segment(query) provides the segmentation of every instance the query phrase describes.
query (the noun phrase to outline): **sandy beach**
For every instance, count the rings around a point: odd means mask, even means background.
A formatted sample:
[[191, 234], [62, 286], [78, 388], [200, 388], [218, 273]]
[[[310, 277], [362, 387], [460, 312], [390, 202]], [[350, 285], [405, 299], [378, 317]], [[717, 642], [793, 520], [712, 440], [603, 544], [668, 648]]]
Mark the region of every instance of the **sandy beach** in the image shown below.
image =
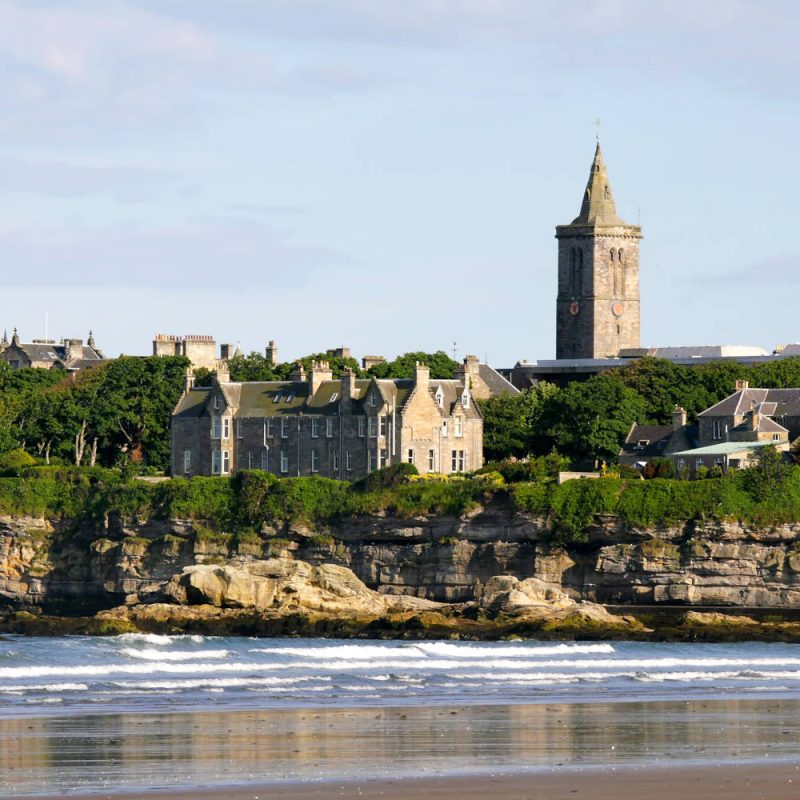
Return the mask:
[[[268, 800], [321, 800], [325, 798], [357, 798], [361, 800], [406, 800], [413, 797], [437, 800], [574, 800], [586, 797], [595, 800], [658, 800], [679, 797], [683, 800], [788, 800], [797, 796], [800, 789], [800, 759], [795, 763], [757, 764], [732, 764], [724, 766], [687, 766], [678, 764], [660, 769], [588, 770], [547, 773], [476, 776], [444, 776], [435, 778], [346, 781], [292, 784], [250, 785], [243, 787], [196, 788], [163, 792], [95, 793], [88, 795], [68, 795], [73, 800], [129, 800], [134, 797], [144, 800]], [[60, 794], [32, 797], [27, 795], [25, 800], [53, 800], [67, 796]]]

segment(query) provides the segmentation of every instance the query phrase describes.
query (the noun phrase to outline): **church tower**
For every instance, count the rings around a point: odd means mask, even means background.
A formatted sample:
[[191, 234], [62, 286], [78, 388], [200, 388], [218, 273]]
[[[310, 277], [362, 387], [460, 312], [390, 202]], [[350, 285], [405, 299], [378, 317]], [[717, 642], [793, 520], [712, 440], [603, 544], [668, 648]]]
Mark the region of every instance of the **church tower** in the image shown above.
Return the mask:
[[641, 227], [624, 223], [617, 214], [606, 169], [598, 142], [579, 216], [569, 224], [557, 226], [558, 256], [557, 334], [556, 359], [600, 358], [615, 357], [623, 348], [638, 348], [640, 344], [639, 255]]

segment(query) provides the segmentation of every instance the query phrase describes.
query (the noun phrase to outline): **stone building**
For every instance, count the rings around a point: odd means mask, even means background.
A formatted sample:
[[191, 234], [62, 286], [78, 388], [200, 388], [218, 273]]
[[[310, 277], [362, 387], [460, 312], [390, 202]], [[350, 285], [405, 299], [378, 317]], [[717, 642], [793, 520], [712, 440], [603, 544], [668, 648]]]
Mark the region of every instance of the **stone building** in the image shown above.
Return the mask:
[[616, 356], [623, 348], [638, 348], [640, 340], [639, 275], [639, 242], [642, 237], [640, 226], [628, 225], [617, 214], [606, 169], [598, 142], [579, 215], [568, 225], [557, 226], [558, 252], [557, 336], [556, 359], [596, 359]]
[[242, 469], [259, 468], [281, 476], [315, 475], [352, 481], [376, 469], [401, 462], [413, 463], [420, 472], [459, 473], [476, 469], [483, 464], [483, 422], [466, 379], [431, 380], [428, 367], [417, 365], [413, 379], [357, 379], [348, 370], [340, 380], [334, 380], [328, 363], [315, 363], [307, 376], [299, 365], [288, 381], [232, 383], [226, 371], [220, 370], [211, 388], [189, 387], [174, 410], [172, 421], [172, 475], [227, 475]]
[[61, 369], [70, 372], [77, 372], [88, 367], [95, 366], [106, 360], [104, 354], [97, 348], [91, 330], [86, 344], [82, 339], [61, 339], [58, 343], [52, 339], [33, 339], [31, 343], [22, 342], [15, 328], [10, 343], [5, 334], [0, 342], [0, 359], [8, 363], [12, 369], [30, 368]]
[[[189, 358], [193, 369], [203, 368], [213, 372], [223, 363], [235, 356], [241, 355], [241, 351], [230, 344], [221, 344], [218, 356], [217, 347], [213, 336], [207, 335], [182, 335], [156, 334], [153, 340], [153, 346], [152, 355], [157, 356], [183, 356]], [[274, 346], [274, 341], [269, 344]]]
[[787, 451], [793, 441], [800, 437], [800, 388], [773, 389], [749, 388], [747, 381], [738, 381], [734, 393], [698, 415], [695, 447], [679, 448], [673, 446], [668, 454], [678, 469], [687, 468], [692, 474], [700, 467], [728, 469], [747, 467], [755, 458], [762, 447], [773, 445], [780, 451]]

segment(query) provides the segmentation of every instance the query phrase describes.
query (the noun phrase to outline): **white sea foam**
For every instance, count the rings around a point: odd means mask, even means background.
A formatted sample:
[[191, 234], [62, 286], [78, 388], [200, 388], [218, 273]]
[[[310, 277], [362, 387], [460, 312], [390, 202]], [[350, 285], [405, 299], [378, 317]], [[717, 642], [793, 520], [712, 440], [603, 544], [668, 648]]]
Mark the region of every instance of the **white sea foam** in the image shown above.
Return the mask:
[[467, 660], [484, 659], [490, 655], [494, 658], [535, 658], [556, 655], [566, 656], [571, 655], [610, 654], [615, 652], [614, 647], [606, 643], [586, 644], [530, 645], [524, 642], [518, 646], [477, 645], [467, 644], [459, 645], [441, 642], [407, 644], [402, 646], [384, 645], [340, 645], [303, 648], [294, 647], [254, 648], [249, 652], [271, 655], [290, 656], [311, 659], [335, 659], [340, 661], [351, 660], [362, 661], [368, 659], [378, 660], [419, 659], [420, 655], [426, 656], [455, 658]]
[[65, 692], [75, 692], [88, 691], [88, 685], [83, 683], [51, 683], [53, 684], [15, 685], [4, 685], [0, 686], [0, 693], [7, 694], [14, 694], [40, 692], [54, 693]]
[[51, 676], [89, 676], [104, 677], [118, 674], [127, 675], [148, 675], [161, 673], [176, 674], [198, 674], [244, 672], [257, 672], [284, 669], [279, 665], [253, 662], [209, 663], [180, 662], [176, 663], [162, 662], [143, 662], [130, 664], [105, 664], [70, 666], [48, 666], [8, 668], [0, 668], [0, 680], [8, 678], [21, 678]]
[[[265, 678], [217, 678], [174, 680], [133, 682], [129, 681], [113, 681], [112, 685], [121, 689], [140, 689], [144, 690], [161, 689], [171, 690], [205, 688], [230, 688], [256, 686], [294, 685], [310, 681], [308, 678], [289, 678], [267, 677]], [[331, 677], [321, 677], [314, 680], [324, 682], [331, 682]]]
[[121, 650], [120, 653], [131, 658], [152, 661], [183, 661], [207, 658], [212, 659], [221, 658], [225, 658], [230, 654], [230, 650], [201, 650], [191, 651], [185, 650], [177, 651], [165, 650], [153, 648], [137, 649], [128, 647]]
[[130, 633], [126, 633], [112, 638], [118, 642], [136, 644], [146, 644], [162, 646], [170, 645], [179, 641], [191, 641], [197, 643], [201, 643], [205, 640], [212, 637], [205, 637], [198, 635], [187, 634], [169, 635], [152, 634]]

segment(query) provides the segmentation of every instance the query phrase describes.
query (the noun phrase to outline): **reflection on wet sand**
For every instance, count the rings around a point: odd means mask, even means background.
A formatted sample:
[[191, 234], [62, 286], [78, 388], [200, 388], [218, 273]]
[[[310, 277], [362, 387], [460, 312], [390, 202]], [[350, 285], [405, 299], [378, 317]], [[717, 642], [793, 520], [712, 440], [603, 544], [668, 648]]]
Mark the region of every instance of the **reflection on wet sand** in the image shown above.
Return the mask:
[[25, 794], [70, 789], [160, 787], [335, 778], [351, 778], [549, 768], [559, 765], [656, 765], [673, 762], [787, 758], [800, 754], [800, 700], [742, 701], [700, 701], [405, 708], [309, 709], [266, 711], [104, 715], [0, 720], [0, 793]]

